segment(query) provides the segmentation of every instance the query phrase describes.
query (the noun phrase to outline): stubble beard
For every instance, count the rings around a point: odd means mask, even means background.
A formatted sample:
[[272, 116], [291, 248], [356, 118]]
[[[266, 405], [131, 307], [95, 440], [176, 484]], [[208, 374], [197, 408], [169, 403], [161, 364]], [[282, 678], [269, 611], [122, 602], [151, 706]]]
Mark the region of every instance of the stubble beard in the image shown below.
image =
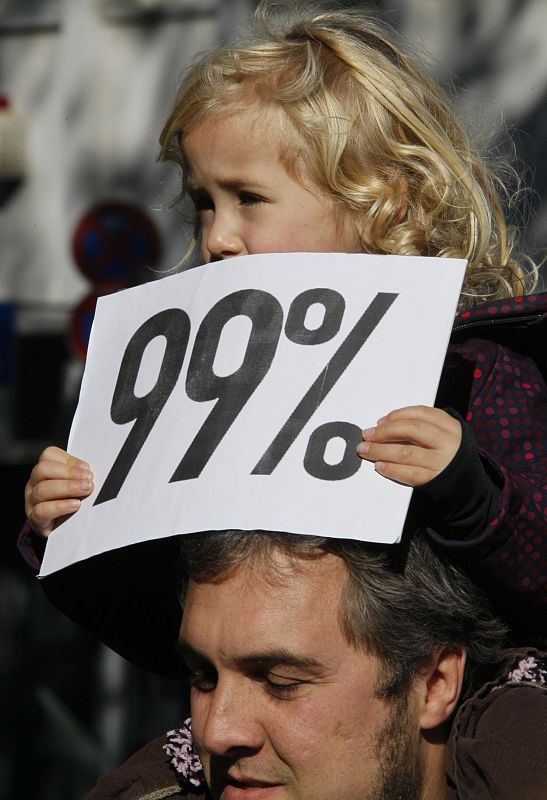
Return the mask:
[[393, 708], [389, 720], [376, 737], [376, 745], [379, 768], [378, 786], [369, 800], [420, 800], [423, 786], [423, 773], [418, 733], [413, 735], [413, 727], [410, 723], [407, 698], [392, 700]]

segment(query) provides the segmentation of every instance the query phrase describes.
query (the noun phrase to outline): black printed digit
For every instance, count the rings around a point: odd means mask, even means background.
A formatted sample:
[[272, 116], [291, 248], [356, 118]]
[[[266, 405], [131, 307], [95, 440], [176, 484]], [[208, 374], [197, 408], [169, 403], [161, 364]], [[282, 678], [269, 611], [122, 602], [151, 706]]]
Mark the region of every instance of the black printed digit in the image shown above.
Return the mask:
[[[111, 417], [113, 422], [120, 425], [135, 421], [95, 501], [95, 505], [114, 499], [118, 494], [148, 436], [172, 391], [181, 372], [190, 334], [190, 319], [182, 309], [172, 308], [158, 313], [142, 324], [129, 341], [123, 356], [111, 406]], [[135, 396], [135, 387], [144, 352], [149, 343], [158, 336], [165, 336], [166, 347], [155, 385], [145, 396]]]
[[[198, 477], [228, 430], [250, 397], [266, 375], [274, 358], [283, 325], [283, 313], [281, 305], [274, 296], [264, 291], [253, 289], [245, 289], [233, 293], [221, 299], [205, 316], [198, 331], [189, 364], [186, 382], [186, 391], [190, 399], [200, 402], [213, 400], [217, 401], [171, 478], [171, 482], [192, 479]], [[222, 376], [215, 374], [213, 367], [222, 331], [227, 322], [238, 316], [246, 316], [251, 320], [252, 326], [244, 357], [240, 367], [230, 375]]]

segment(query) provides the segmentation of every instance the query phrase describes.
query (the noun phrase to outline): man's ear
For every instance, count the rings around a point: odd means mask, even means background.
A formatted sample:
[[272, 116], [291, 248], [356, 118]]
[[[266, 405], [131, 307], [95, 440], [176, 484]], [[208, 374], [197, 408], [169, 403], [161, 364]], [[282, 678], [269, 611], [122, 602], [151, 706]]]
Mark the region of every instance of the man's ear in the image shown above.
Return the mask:
[[447, 720], [454, 710], [458, 701], [462, 687], [466, 657], [466, 651], [461, 645], [451, 645], [453, 646], [439, 648], [435, 653], [427, 668], [422, 672], [422, 681], [419, 688], [421, 705], [420, 714], [420, 726], [422, 730], [430, 730], [439, 726]]

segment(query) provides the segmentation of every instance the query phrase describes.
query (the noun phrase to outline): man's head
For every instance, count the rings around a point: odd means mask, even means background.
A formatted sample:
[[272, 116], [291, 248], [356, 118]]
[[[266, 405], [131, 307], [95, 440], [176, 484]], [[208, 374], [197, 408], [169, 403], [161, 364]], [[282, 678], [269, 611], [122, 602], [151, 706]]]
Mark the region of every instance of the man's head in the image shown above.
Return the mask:
[[397, 547], [386, 548], [345, 541], [259, 532], [224, 532], [185, 537], [183, 543], [187, 568], [180, 648], [193, 676], [192, 710], [194, 738], [214, 800], [415, 800], [441, 797], [444, 791], [444, 745], [447, 723], [460, 697], [465, 675], [497, 660], [504, 632], [489, 610], [484, 598], [463, 575], [437, 558], [426, 541], [416, 539], [403, 559]]

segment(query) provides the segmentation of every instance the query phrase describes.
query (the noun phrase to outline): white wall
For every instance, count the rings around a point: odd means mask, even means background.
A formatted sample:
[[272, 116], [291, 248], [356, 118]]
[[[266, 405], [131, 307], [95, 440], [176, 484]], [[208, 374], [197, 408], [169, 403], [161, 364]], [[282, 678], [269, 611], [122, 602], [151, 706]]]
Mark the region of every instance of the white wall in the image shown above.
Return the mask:
[[114, 24], [103, 11], [124, 5], [90, 0], [67, 0], [59, 4], [60, 30], [1, 36], [0, 92], [8, 96], [24, 127], [27, 169], [24, 181], [0, 210], [0, 298], [18, 302], [29, 317], [29, 303], [37, 328], [45, 322], [35, 303], [59, 310], [61, 319], [89, 291], [89, 284], [76, 268], [71, 253], [71, 238], [77, 221], [92, 204], [105, 200], [129, 200], [146, 210], [161, 230], [164, 248], [159, 267], [175, 264], [184, 248], [181, 220], [175, 213], [161, 210], [173, 197], [177, 188], [174, 169], [155, 164], [158, 136], [173, 99], [181, 73], [199, 52], [215, 46], [247, 13], [252, 4], [245, 0], [220, 3], [210, 0], [126, 3], [127, 7], [169, 7], [181, 13], [166, 14], [163, 21], [152, 22], [145, 16]]

